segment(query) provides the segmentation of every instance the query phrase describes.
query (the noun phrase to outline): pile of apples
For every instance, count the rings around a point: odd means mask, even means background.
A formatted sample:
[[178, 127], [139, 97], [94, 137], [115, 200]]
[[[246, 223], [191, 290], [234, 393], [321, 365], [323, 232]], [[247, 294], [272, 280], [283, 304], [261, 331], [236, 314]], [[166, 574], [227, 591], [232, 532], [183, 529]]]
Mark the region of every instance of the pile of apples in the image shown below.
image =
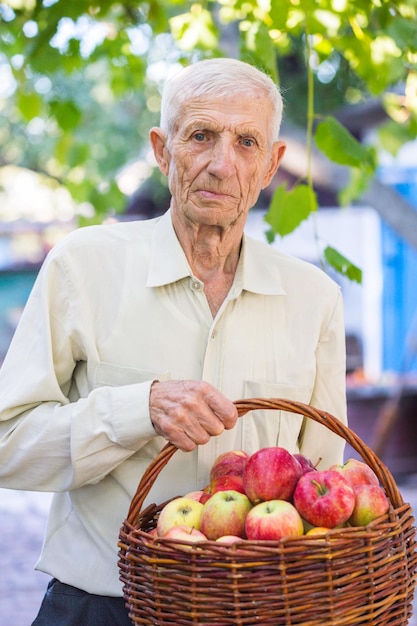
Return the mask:
[[241, 450], [234, 450], [221, 454], [215, 461], [210, 472], [210, 483], [203, 489], [190, 492], [167, 503], [160, 512], [156, 527], [151, 533], [156, 536], [194, 543], [212, 540], [230, 544], [244, 540], [274, 540], [305, 535], [319, 535], [327, 532], [331, 529], [349, 526], [364, 526], [389, 511], [389, 501], [374, 471], [362, 461], [352, 458], [340, 465], [334, 465], [326, 470], [318, 470], [308, 458], [301, 454], [292, 454], [284, 448], [276, 446], [263, 448], [251, 455]]

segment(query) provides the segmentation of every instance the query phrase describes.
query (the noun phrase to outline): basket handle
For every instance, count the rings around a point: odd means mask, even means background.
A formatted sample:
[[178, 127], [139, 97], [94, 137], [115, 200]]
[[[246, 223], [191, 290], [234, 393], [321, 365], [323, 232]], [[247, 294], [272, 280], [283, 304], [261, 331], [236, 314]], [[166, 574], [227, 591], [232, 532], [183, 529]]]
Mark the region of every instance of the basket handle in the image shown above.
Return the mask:
[[[278, 398], [253, 398], [235, 401], [239, 417], [244, 415], [252, 410], [266, 409], [279, 410], [300, 414], [317, 422], [343, 438], [355, 451], [359, 453], [366, 464], [374, 471], [384, 488], [386, 493], [394, 508], [398, 508], [404, 504], [403, 500], [391, 472], [372, 450], [348, 427], [343, 424], [340, 420], [329, 413], [300, 402]], [[146, 469], [139, 484], [135, 495], [132, 500], [128, 514], [127, 520], [130, 524], [135, 525], [139, 517], [143, 503], [159, 474], [178, 449], [173, 443], [167, 443]]]

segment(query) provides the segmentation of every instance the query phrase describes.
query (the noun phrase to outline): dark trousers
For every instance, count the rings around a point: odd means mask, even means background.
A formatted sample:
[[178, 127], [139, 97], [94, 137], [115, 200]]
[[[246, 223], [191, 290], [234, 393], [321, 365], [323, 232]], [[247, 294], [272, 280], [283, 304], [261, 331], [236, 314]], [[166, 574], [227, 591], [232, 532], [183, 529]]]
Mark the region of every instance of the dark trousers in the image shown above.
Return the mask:
[[114, 597], [94, 595], [52, 579], [49, 584], [38, 614], [32, 626], [132, 626], [132, 622], [129, 618], [124, 599], [120, 597]]

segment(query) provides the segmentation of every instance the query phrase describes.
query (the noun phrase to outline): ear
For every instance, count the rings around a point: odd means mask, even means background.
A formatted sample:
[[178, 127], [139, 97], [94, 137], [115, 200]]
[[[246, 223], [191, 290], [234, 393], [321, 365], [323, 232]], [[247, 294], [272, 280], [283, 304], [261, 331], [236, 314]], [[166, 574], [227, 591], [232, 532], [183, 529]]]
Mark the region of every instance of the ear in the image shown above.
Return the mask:
[[155, 158], [158, 164], [160, 170], [164, 175], [168, 176], [169, 162], [169, 153], [166, 146], [166, 137], [164, 132], [158, 127], [152, 127], [149, 133], [149, 136]]
[[264, 189], [268, 186], [277, 170], [281, 162], [286, 150], [286, 143], [282, 141], [278, 141], [273, 143], [271, 154], [270, 166], [264, 177], [262, 188]]

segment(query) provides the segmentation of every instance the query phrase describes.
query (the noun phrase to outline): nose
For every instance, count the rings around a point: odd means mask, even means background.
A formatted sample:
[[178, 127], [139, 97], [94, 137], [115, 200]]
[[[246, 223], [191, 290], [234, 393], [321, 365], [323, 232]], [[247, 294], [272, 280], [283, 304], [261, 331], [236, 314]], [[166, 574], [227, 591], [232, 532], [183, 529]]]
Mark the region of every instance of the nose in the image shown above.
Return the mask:
[[236, 161], [236, 157], [233, 143], [227, 138], [222, 137], [216, 140], [212, 148], [210, 158], [208, 165], [208, 172], [220, 179], [229, 178], [235, 171]]

